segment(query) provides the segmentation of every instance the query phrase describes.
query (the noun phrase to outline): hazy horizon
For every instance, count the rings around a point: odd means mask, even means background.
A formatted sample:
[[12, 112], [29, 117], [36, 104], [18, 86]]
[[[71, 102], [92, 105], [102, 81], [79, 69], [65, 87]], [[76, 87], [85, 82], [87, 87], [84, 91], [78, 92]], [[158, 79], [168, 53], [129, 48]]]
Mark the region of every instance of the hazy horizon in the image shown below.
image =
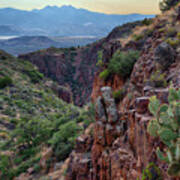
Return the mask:
[[159, 9], [158, 4], [159, 0], [149, 0], [151, 1], [143, 0], [138, 0], [138, 4], [136, 0], [110, 0], [112, 1], [106, 0], [75, 0], [77, 1], [71, 0], [60, 0], [62, 1], [56, 0], [45, 0], [47, 1], [41, 0], [37, 0], [33, 2], [31, 1], [33, 0], [24, 0], [23, 2], [19, 0], [1, 0], [0, 7], [1, 8], [5, 8], [9, 7], [10, 8], [14, 8], [24, 10], [41, 9], [47, 6], [56, 6], [60, 7], [64, 5], [70, 5], [76, 8], [80, 8], [87, 9], [87, 10], [97, 12], [109, 14], [131, 14], [135, 13], [144, 14], [157, 14], [159, 13]]

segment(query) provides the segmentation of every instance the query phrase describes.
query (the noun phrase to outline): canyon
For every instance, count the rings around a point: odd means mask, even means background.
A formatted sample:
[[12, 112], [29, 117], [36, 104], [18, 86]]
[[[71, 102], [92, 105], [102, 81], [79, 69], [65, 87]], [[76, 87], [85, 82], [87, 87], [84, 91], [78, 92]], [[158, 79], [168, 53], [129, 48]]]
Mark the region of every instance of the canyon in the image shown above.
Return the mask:
[[[23, 172], [17, 175], [16, 180], [32, 179], [73, 180], [179, 180], [180, 162], [179, 149], [176, 151], [177, 157], [172, 175], [169, 172], [169, 161], [161, 160], [156, 152], [158, 147], [164, 155], [168, 146], [159, 136], [151, 136], [148, 128], [151, 121], [155, 119], [150, 107], [153, 98], [158, 97], [160, 105], [156, 108], [159, 109], [163, 103], [166, 107], [163, 111], [167, 110], [167, 105], [172, 98], [169, 93], [171, 89], [179, 90], [180, 86], [180, 3], [178, 5], [160, 15], [152, 19], [147, 19], [125, 24], [116, 28], [106, 37], [94, 43], [83, 47], [61, 48], [49, 48], [26, 54], [23, 54], [18, 57], [21, 64], [19, 74], [21, 73], [21, 86], [26, 85], [29, 80], [36, 75], [35, 84], [30, 84], [33, 88], [32, 97], [36, 98], [33, 104], [34, 108], [38, 103], [38, 112], [32, 109], [37, 114], [43, 112], [47, 117], [46, 123], [55, 125], [51, 129], [52, 136], [48, 142], [45, 140], [39, 144], [41, 156], [37, 162], [38, 166], [27, 166]], [[3, 53], [0, 62], [8, 58], [14, 73], [19, 67], [18, 62], [14, 59]], [[12, 82], [10, 82], [8, 89], [2, 93], [17, 92], [12, 90]], [[179, 104], [180, 95], [174, 94], [177, 101], [177, 112], [179, 112]], [[33, 68], [27, 70], [26, 63], [30, 63]], [[92, 103], [94, 113], [91, 112], [89, 103]], [[167, 137], [173, 135], [168, 132], [163, 136]], [[92, 116], [96, 119], [92, 118], [87, 124], [86, 120]], [[17, 64], [17, 67], [12, 65], [14, 60]], [[179, 123], [177, 127], [173, 127], [179, 132]], [[38, 90], [44, 87], [46, 92]], [[168, 112], [174, 119], [173, 112]], [[55, 92], [60, 99], [57, 98], [52, 92]], [[17, 103], [21, 109], [21, 103], [17, 102]], [[175, 138], [177, 138], [179, 143], [179, 134]], [[5, 97], [7, 102], [11, 101]], [[43, 104], [49, 103], [47, 107]], [[172, 162], [175, 160], [170, 156]], [[26, 73], [25, 78], [22, 73]], [[39, 124], [44, 126], [44, 122]], [[2, 64], [6, 67], [7, 63]], [[38, 78], [39, 84], [36, 83]], [[130, 62], [128, 65], [126, 61]]]

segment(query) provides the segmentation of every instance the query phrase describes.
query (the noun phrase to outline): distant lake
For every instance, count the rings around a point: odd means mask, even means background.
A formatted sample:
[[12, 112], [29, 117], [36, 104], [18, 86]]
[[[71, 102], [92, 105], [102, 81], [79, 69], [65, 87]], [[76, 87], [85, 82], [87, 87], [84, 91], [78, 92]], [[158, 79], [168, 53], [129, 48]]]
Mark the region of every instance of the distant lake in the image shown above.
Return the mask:
[[5, 40], [12, 39], [17, 37], [19, 36], [0, 36], [0, 40]]

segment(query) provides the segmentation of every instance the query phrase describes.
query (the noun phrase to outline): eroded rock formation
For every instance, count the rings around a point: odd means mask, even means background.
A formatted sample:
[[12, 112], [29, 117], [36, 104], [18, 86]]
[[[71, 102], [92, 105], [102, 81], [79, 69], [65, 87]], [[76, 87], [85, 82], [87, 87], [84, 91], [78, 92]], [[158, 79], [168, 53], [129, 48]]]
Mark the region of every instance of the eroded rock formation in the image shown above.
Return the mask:
[[[103, 56], [103, 62], [107, 63], [117, 49], [121, 48], [121, 44], [119, 38], [123, 37], [127, 37], [137, 25], [142, 25], [142, 22], [135, 22], [129, 23], [124, 25], [120, 27], [115, 28], [107, 37], [87, 46], [79, 48], [72, 48], [66, 49], [50, 48], [46, 50], [39, 51], [19, 56], [22, 59], [27, 60], [36, 65], [39, 69], [45, 76], [57, 81], [61, 85], [69, 88], [73, 96], [73, 100], [76, 105], [81, 106], [85, 104], [90, 101], [91, 93], [93, 88], [93, 84], [96, 74], [99, 70], [99, 67], [96, 65], [98, 60], [98, 51], [102, 50], [104, 55]], [[142, 47], [142, 42], [140, 43], [130, 43], [130, 49], [133, 45], [133, 48]]]
[[[69, 164], [68, 172], [66, 178], [68, 180], [78, 180], [81, 170], [72, 171], [73, 167], [78, 167], [79, 163], [88, 162], [88, 166], [86, 164], [84, 173], [80, 180], [134, 180], [142, 178], [143, 171], [152, 161], [161, 171], [161, 179], [168, 180], [179, 179], [171, 177], [167, 174], [167, 164], [157, 158], [156, 151], [156, 147], [164, 148], [164, 144], [157, 138], [151, 137], [147, 131], [148, 122], [153, 118], [148, 109], [149, 99], [152, 96], [157, 96], [161, 103], [167, 103], [168, 93], [170, 85], [176, 88], [180, 88], [180, 58], [179, 43], [176, 48], [169, 43], [165, 42], [164, 37], [166, 36], [165, 27], [163, 34], [161, 28], [164, 27], [169, 15], [165, 15], [156, 19], [155, 18], [152, 28], [154, 28], [151, 36], [143, 39], [143, 43], [136, 47], [137, 43], [129, 42], [126, 45], [119, 48], [120, 50], [135, 49], [140, 49], [141, 53], [140, 57], [136, 63], [132, 72], [129, 80], [124, 80], [116, 75], [111, 76], [107, 81], [102, 81], [98, 76], [98, 72], [95, 78], [92, 94], [92, 98], [96, 105], [96, 121], [94, 127], [94, 134], [89, 151], [90, 155], [87, 162], [82, 155], [86, 152], [81, 152], [81, 157], [74, 156], [71, 156], [71, 162], [74, 162]], [[121, 102], [115, 103], [112, 92], [126, 86], [126, 94]], [[162, 82], [167, 82], [167, 85], [160, 86], [153, 82], [152, 76], [156, 76], [155, 80], [159, 78], [158, 73], [163, 74]], [[154, 169], [151, 171], [153, 180], [158, 179], [159, 173]], [[169, 23], [170, 25], [172, 22], [174, 28], [180, 27], [179, 25], [171, 19]], [[80, 161], [74, 161], [75, 157]], [[87, 144], [87, 141], [82, 143]]]

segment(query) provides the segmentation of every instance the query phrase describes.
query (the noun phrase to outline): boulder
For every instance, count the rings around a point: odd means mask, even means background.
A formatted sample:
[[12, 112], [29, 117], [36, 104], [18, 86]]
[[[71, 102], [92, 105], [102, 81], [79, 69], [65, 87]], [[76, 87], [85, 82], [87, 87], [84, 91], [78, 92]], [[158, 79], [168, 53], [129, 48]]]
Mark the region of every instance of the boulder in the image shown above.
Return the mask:
[[163, 69], [167, 69], [175, 60], [175, 50], [168, 44], [165, 42], [163, 42], [157, 46], [154, 52], [154, 59]]
[[101, 88], [101, 90], [105, 106], [106, 106], [106, 110], [108, 118], [108, 122], [111, 123], [115, 123], [118, 119], [118, 114], [114, 98], [112, 96], [112, 91], [111, 87], [107, 87], [109, 86]]

